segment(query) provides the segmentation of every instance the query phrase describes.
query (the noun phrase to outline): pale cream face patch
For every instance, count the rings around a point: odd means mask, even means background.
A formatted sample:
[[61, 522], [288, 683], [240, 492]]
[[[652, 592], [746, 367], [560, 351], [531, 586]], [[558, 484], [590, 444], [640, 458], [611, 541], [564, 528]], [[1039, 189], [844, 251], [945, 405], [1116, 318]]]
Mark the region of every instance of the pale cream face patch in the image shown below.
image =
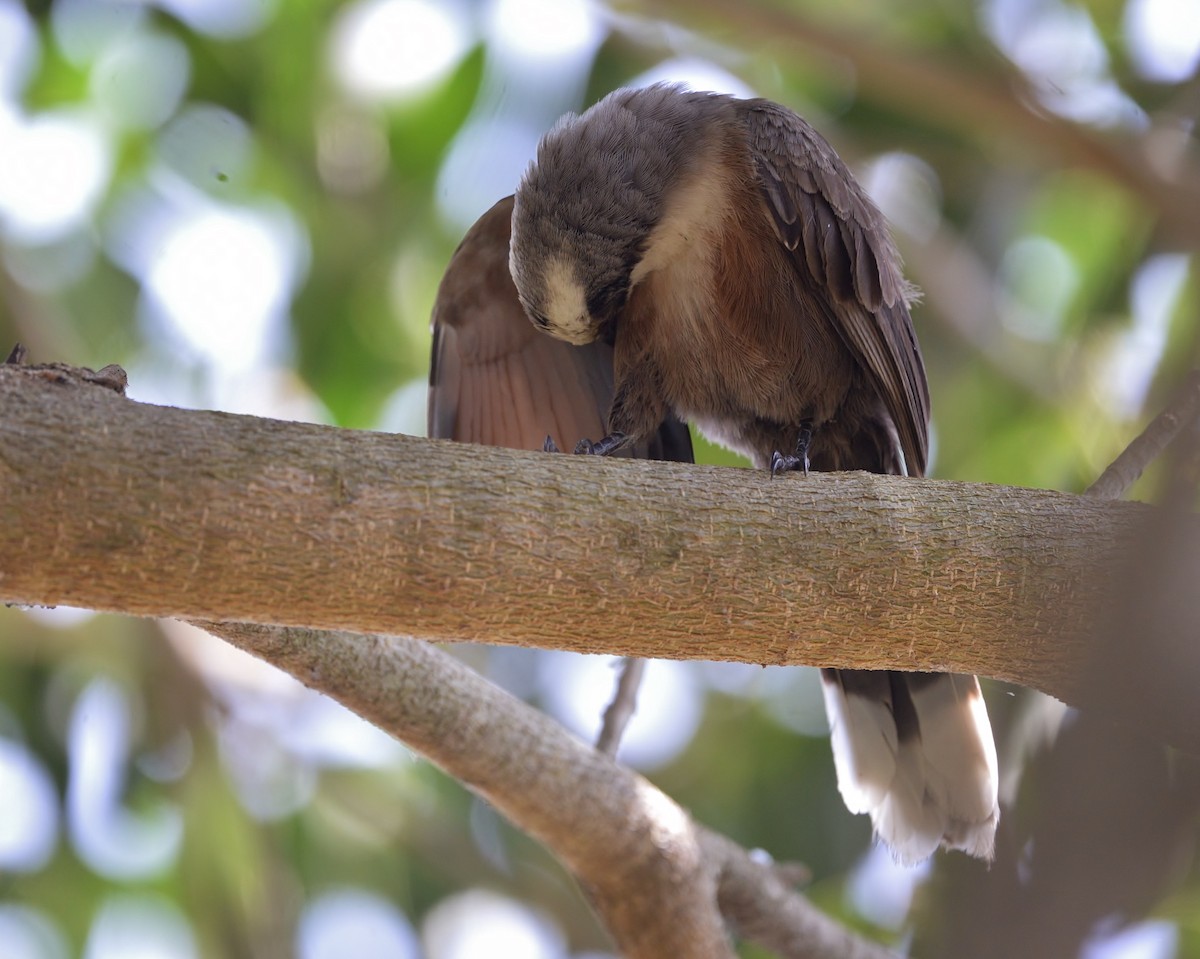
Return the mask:
[[548, 260], [544, 275], [545, 284], [544, 292], [545, 315], [549, 323], [548, 332], [575, 345], [584, 345], [595, 340], [597, 331], [589, 316], [584, 289], [577, 278], [576, 272], [569, 262], [560, 256]]

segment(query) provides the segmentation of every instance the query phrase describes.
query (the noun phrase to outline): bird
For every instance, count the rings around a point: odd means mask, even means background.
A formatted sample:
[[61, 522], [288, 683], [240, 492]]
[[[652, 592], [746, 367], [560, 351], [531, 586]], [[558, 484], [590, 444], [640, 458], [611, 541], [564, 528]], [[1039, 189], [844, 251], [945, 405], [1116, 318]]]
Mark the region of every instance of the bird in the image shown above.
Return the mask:
[[[789, 471], [856, 470], [921, 477], [928, 466], [930, 401], [924, 366], [909, 312], [917, 291], [906, 281], [885, 219], [830, 144], [798, 114], [777, 103], [660, 84], [614, 91], [581, 114], [566, 114], [543, 137], [514, 194], [508, 264], [519, 303], [536, 329], [565, 344], [611, 350], [611, 400], [596, 433], [579, 432], [575, 452], [606, 456], [645, 448], [666, 422], [685, 422], [775, 476]], [[821, 675], [839, 790], [850, 812], [869, 814], [875, 834], [903, 863], [921, 862], [941, 846], [990, 860], [999, 816], [996, 750], [979, 682], [971, 675], [824, 668]]]
[[[513, 198], [510, 194], [492, 205], [467, 232], [450, 259], [437, 291], [432, 312], [432, 349], [427, 408], [427, 432], [430, 437], [531, 451], [550, 445], [574, 446], [576, 439], [603, 429], [613, 394], [613, 346], [600, 340], [579, 346], [538, 333], [521, 307], [509, 269], [509, 245]], [[689, 462], [693, 460], [691, 437], [684, 422], [667, 415], [652, 434], [621, 452], [630, 457]]]

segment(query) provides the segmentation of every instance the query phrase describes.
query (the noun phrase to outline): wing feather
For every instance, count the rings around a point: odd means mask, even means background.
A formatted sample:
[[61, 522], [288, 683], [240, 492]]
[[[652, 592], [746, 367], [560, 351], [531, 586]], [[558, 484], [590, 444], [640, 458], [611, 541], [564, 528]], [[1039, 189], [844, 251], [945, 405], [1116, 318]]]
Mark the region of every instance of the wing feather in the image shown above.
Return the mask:
[[829, 144], [799, 116], [780, 105], [762, 100], [740, 101], [740, 113], [746, 127], [766, 213], [780, 242], [793, 253], [797, 268], [828, 289], [836, 327], [875, 382], [895, 424], [909, 472], [923, 474], [928, 454], [929, 398], [923, 363], [907, 306], [913, 292], [901, 275], [900, 261], [883, 218]]

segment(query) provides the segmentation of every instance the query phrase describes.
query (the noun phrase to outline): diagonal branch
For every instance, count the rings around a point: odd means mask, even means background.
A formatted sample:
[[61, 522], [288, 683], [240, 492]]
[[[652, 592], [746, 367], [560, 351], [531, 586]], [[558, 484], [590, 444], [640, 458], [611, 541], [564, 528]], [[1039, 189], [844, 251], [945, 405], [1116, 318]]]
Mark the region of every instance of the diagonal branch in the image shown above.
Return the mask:
[[1169, 405], [1143, 430], [1086, 491], [1084, 495], [1104, 499], [1116, 499], [1123, 496], [1148, 466], [1160, 456], [1182, 430], [1195, 426], [1200, 416], [1200, 369], [1190, 373], [1183, 387]]
[[713, 904], [717, 901], [747, 937], [776, 949], [784, 959], [883, 959], [891, 953], [852, 934], [820, 912], [729, 839], [697, 826], [681, 808], [641, 777], [581, 743], [546, 716], [478, 676], [466, 666], [432, 646], [412, 639], [225, 623], [198, 623], [201, 627], [270, 662], [334, 698], [419, 751], [488, 800], [518, 826], [547, 845], [580, 878], [609, 930], [628, 957], [733, 957]]

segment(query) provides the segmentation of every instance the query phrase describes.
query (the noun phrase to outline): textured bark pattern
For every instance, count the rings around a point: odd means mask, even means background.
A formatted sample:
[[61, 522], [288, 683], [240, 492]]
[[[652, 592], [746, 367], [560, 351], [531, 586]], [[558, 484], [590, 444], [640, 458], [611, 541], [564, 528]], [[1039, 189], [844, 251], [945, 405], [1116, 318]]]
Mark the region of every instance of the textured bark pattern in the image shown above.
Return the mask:
[[[770, 478], [762, 472], [516, 452], [224, 414], [141, 405], [99, 388], [49, 380], [12, 367], [0, 370], [0, 600], [17, 603], [74, 605], [141, 615], [259, 622], [658, 657], [973, 672], [1034, 686], [1069, 701], [1077, 698], [1093, 627], [1111, 615], [1130, 560], [1143, 549], [1150, 508], [1043, 491], [848, 473]], [[1185, 621], [1200, 622], [1200, 592], [1175, 597]], [[1194, 517], [1175, 523], [1175, 533], [1200, 541]], [[1196, 705], [1180, 704], [1186, 728], [1200, 729]], [[1153, 686], [1131, 692], [1154, 702]]]
[[[650, 784], [574, 739], [550, 719], [477, 676], [472, 670], [427, 644], [400, 639], [277, 629], [232, 623], [202, 624], [204, 628], [296, 675], [415, 748], [489, 800], [512, 821], [543, 842], [584, 882], [617, 940], [632, 958], [668, 955], [734, 957], [716, 911], [716, 867], [703, 861], [695, 825], [683, 810]], [[325, 665], [333, 659], [344, 667], [330, 673]]]
[[487, 799], [516, 825], [547, 845], [580, 880], [623, 954], [633, 959], [719, 959], [733, 956], [720, 919], [721, 915], [746, 939], [774, 949], [783, 959], [883, 959], [892, 953], [839, 926], [781, 880], [772, 866], [754, 860], [737, 844], [696, 824], [676, 803], [643, 778], [580, 742], [550, 718], [488, 682], [438, 648], [410, 639], [223, 623], [196, 624], [291, 673], [407, 743]]

